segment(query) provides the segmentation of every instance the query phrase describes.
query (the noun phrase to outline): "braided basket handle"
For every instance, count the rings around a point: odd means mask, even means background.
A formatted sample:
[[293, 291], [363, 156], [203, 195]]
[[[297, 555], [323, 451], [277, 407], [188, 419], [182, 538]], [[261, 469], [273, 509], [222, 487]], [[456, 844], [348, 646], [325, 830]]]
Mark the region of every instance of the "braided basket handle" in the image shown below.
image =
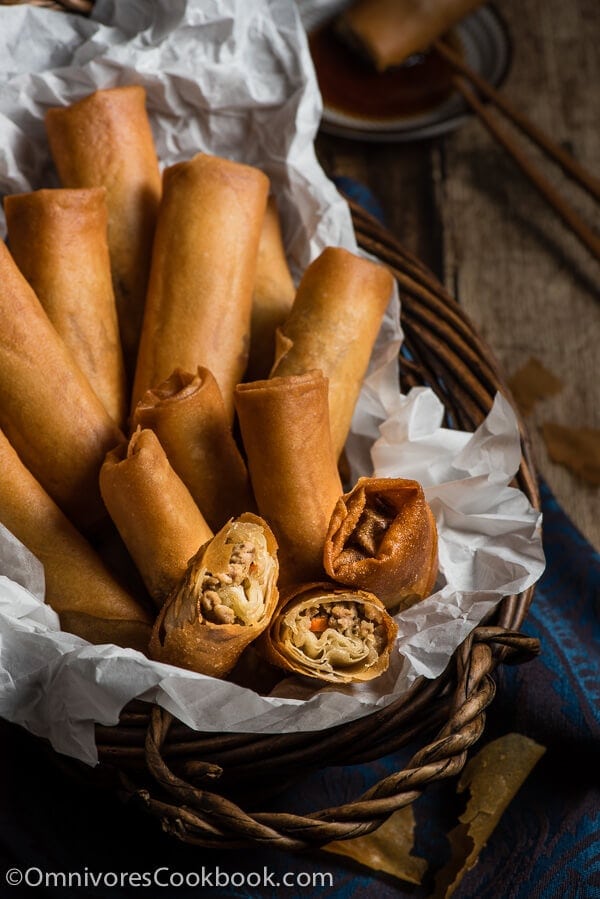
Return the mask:
[[194, 777], [194, 786], [172, 771], [165, 760], [163, 750], [173, 718], [170, 713], [157, 706], [153, 707], [145, 745], [146, 764], [158, 787], [161, 798], [152, 795], [148, 789], [137, 789], [129, 780], [125, 783], [128, 794], [161, 820], [163, 829], [186, 842], [206, 847], [237, 847], [264, 844], [288, 850], [315, 848], [331, 841], [348, 839], [368, 833], [380, 826], [392, 813], [414, 801], [428, 784], [460, 773], [466, 761], [467, 753], [483, 733], [486, 709], [494, 697], [495, 687], [491, 674], [497, 663], [493, 650], [494, 645], [503, 647], [503, 661], [521, 663], [534, 657], [540, 650], [539, 641], [515, 631], [490, 626], [476, 628], [457, 651], [458, 678], [449, 719], [434, 739], [414, 754], [405, 768], [381, 780], [354, 802], [304, 815], [281, 813], [249, 813], [212, 790], [223, 770], [217, 765], [195, 760], [185, 768]]

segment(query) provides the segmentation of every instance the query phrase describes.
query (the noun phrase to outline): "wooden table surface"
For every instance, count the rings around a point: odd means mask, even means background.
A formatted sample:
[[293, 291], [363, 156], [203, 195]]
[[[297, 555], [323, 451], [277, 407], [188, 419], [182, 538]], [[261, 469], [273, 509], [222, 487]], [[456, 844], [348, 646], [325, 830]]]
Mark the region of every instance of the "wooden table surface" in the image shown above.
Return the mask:
[[[459, 301], [510, 378], [529, 358], [536, 358], [561, 381], [561, 391], [537, 403], [527, 420], [537, 468], [576, 525], [596, 548], [600, 549], [599, 490], [550, 459], [541, 430], [546, 421], [574, 428], [600, 428], [598, 345], [600, 341], [600, 266], [563, 225], [478, 120], [471, 119], [458, 130], [440, 139], [410, 143], [377, 144], [319, 134], [316, 151], [327, 174], [351, 176], [370, 188], [381, 204], [389, 230], [426, 262]], [[600, 5], [597, 0], [502, 0], [496, 6], [509, 27], [513, 49], [512, 65], [501, 92], [600, 178]], [[533, 157], [588, 221], [600, 232], [600, 211], [534, 150]]]

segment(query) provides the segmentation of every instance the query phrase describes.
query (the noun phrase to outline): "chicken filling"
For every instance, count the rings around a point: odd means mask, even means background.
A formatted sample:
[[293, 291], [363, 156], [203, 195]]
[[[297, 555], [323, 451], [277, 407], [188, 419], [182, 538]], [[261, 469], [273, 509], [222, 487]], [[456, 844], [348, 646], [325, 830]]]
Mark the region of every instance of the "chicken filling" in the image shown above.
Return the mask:
[[292, 628], [293, 635], [292, 640], [295, 647], [312, 661], [319, 662], [332, 667], [346, 667], [360, 662], [369, 665], [375, 662], [385, 648], [387, 636], [381, 611], [371, 604], [347, 600], [334, 603], [316, 603], [303, 609], [295, 616]]
[[259, 622], [264, 614], [266, 600], [276, 576], [276, 562], [268, 549], [265, 534], [259, 526], [245, 522], [233, 522], [219, 557], [228, 561], [212, 568], [206, 565], [204, 556], [189, 567], [184, 581], [165, 614], [163, 627], [166, 631], [200, 619], [216, 624], [228, 624], [249, 625]]
[[229, 563], [225, 571], [206, 571], [202, 579], [200, 597], [200, 607], [203, 617], [208, 621], [218, 624], [241, 624], [246, 625], [261, 618], [264, 607], [264, 573], [265, 565], [257, 546], [249, 541], [233, 543]]

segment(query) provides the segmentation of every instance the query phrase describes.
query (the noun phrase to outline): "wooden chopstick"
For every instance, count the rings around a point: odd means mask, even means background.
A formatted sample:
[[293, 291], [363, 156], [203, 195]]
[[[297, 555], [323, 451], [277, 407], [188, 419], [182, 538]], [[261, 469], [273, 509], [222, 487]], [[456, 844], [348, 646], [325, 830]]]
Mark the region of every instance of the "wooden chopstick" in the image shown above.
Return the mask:
[[590, 173], [565, 150], [557, 144], [515, 107], [487, 81], [470, 67], [460, 56], [445, 43], [440, 40], [435, 43], [436, 50], [456, 71], [462, 75], [499, 109], [536, 144], [541, 148], [569, 175], [585, 190], [600, 201], [600, 180]]
[[510, 104], [490, 85], [442, 42], [438, 41], [435, 46], [439, 53], [450, 63], [457, 73], [452, 81], [466, 102], [494, 137], [503, 147], [550, 205], [593, 255], [600, 261], [600, 239], [575, 210], [570, 206], [547, 178], [500, 124], [491, 109], [481, 101], [471, 86], [472, 84], [499, 109], [536, 144], [556, 162], [590, 194], [600, 201], [600, 183], [563, 149], [557, 145]]

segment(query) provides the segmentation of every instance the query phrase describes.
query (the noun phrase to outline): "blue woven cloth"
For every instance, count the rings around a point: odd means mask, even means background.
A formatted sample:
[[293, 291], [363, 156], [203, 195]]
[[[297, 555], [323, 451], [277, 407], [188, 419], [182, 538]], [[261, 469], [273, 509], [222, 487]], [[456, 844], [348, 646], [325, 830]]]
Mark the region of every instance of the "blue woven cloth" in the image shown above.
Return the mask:
[[[600, 654], [600, 558], [569, 521], [546, 486], [542, 485], [546, 570], [522, 631], [542, 640], [542, 656], [526, 665], [499, 669], [498, 694], [489, 712], [483, 743], [510, 732], [524, 733], [548, 749], [505, 813], [476, 864], [455, 893], [456, 899], [593, 899], [600, 896]], [[162, 834], [156, 822], [134, 807], [120, 805], [117, 798], [57, 770], [42, 745], [19, 729], [3, 723], [0, 745], [0, 896], [34, 895], [33, 887], [12, 887], [5, 884], [8, 869], [29, 870], [30, 884], [50, 873], [50, 886], [41, 891], [46, 896], [121, 899], [132, 897], [283, 897], [322, 896], [329, 899], [420, 898], [430, 895], [431, 881], [419, 889], [366, 870], [328, 853], [294, 855], [267, 849], [215, 851], [190, 847]], [[377, 780], [404, 766], [406, 752], [367, 765], [330, 769], [309, 777], [278, 798], [272, 808], [303, 812], [353, 800]], [[414, 806], [419, 832], [415, 853], [440, 866], [448, 855], [444, 835], [453, 827], [460, 809], [453, 781], [431, 786]], [[149, 874], [158, 869], [160, 883], [173, 877], [172, 887], [133, 885], [117, 885], [121, 871]], [[342, 187], [375, 213], [377, 207], [361, 188], [347, 181]], [[66, 888], [59, 875], [78, 874], [83, 885]], [[104, 874], [104, 884], [92, 886], [96, 876]]]

